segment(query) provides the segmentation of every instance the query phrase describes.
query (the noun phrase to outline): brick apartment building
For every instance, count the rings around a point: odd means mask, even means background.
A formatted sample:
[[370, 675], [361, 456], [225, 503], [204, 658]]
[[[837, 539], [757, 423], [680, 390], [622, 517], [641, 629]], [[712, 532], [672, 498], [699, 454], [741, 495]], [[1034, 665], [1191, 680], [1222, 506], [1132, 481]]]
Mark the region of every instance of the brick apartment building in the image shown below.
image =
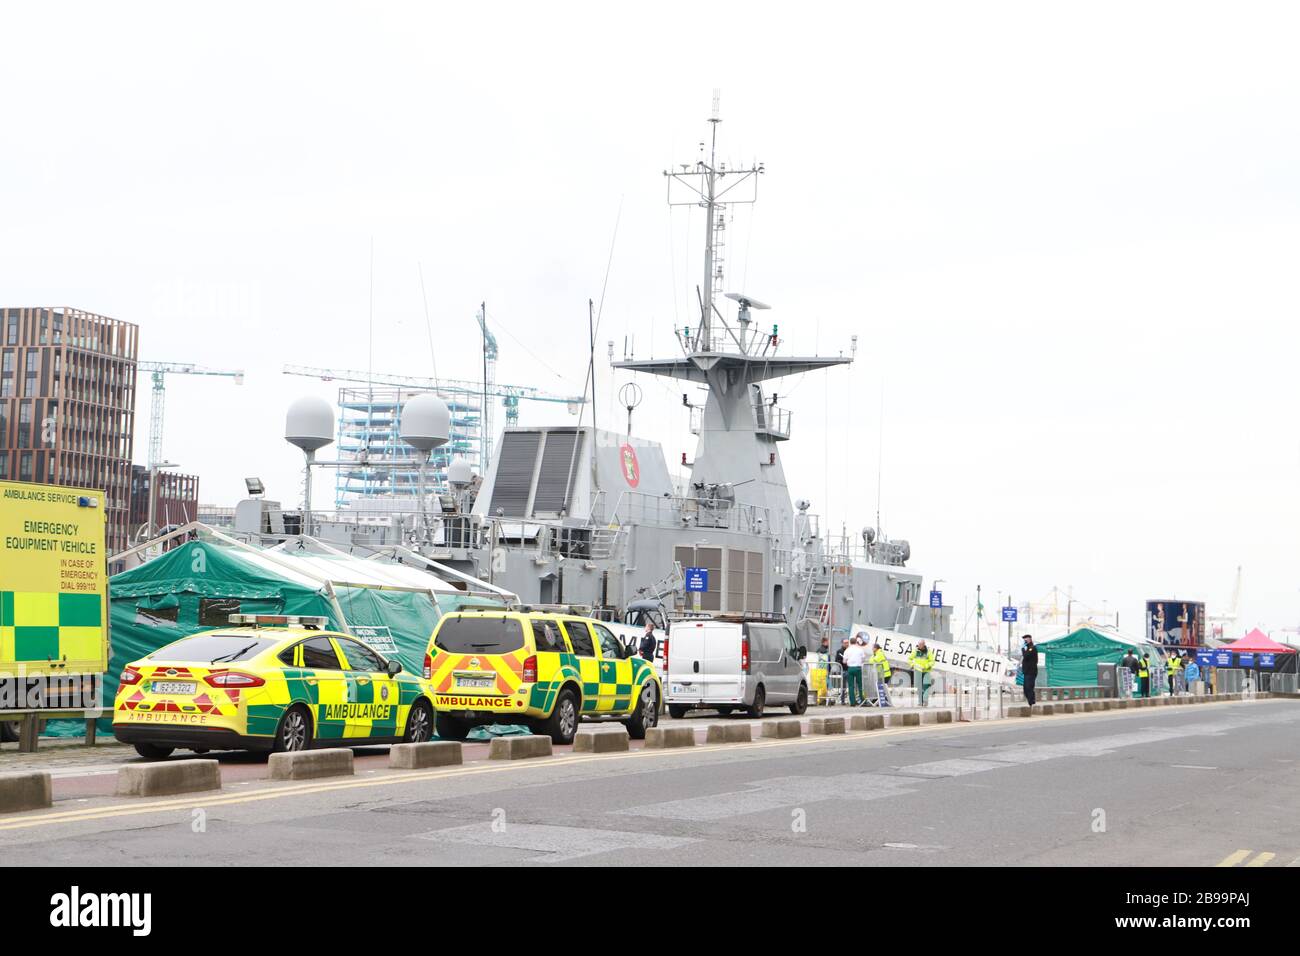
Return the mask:
[[0, 308], [0, 479], [92, 488], [103, 492], [108, 524], [107, 550], [111, 554], [127, 547], [131, 504], [138, 326], [69, 307]]

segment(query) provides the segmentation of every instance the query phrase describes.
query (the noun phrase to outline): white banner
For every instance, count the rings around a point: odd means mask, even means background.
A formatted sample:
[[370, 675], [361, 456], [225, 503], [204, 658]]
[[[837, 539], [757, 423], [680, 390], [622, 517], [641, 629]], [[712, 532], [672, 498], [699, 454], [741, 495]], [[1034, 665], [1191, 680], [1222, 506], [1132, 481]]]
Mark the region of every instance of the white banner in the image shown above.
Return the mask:
[[[1010, 684], [1015, 682], [1016, 665], [1013, 661], [998, 653], [974, 650], [947, 643], [926, 639], [927, 648], [935, 653], [933, 671], [972, 679]], [[866, 639], [868, 648], [878, 642], [884, 654], [891, 662], [908, 666], [908, 659], [920, 638], [891, 631], [854, 625], [852, 632], [853, 636], [861, 635]]]

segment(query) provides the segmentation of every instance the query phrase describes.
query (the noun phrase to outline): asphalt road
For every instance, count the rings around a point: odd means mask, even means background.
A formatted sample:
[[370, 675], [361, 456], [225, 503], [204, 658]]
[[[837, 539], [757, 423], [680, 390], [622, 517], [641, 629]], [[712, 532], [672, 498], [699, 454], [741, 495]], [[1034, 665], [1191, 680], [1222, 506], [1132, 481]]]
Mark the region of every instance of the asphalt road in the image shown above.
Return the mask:
[[464, 767], [402, 773], [359, 763], [356, 777], [287, 784], [229, 777], [222, 792], [142, 800], [65, 796], [49, 811], [0, 817], [0, 856], [7, 865], [221, 864], [226, 865], [472, 864], [845, 865], [887, 866], [948, 864], [1214, 865], [1221, 862], [1276, 866], [1300, 863], [1300, 706], [1288, 699], [896, 729], [842, 737], [818, 737], [611, 755], [563, 754], [549, 759], [504, 763], [476, 759], [467, 749]]

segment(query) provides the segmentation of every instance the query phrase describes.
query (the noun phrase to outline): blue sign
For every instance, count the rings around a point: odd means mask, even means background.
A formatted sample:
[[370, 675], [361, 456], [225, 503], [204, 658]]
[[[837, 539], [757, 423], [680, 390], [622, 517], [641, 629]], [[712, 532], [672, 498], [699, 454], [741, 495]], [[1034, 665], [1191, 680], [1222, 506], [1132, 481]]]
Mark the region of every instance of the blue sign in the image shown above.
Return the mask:
[[943, 605], [942, 600], [942, 592], [933, 589], [929, 594], [929, 606], [933, 609], [941, 609]]
[[1198, 649], [1196, 653], [1196, 660], [1199, 666], [1204, 667], [1214, 666], [1214, 652], [1208, 649]]
[[1275, 655], [1272, 653], [1260, 653], [1258, 656], [1258, 666], [1262, 669], [1273, 669], [1275, 665]]
[[1253, 669], [1255, 665], [1255, 653], [1243, 653], [1238, 654], [1239, 667], [1249, 669]]
[[685, 569], [685, 588], [687, 592], [706, 592], [708, 589], [708, 569], [699, 567], [689, 567]]
[[1212, 653], [1212, 666], [1232, 668], [1233, 664], [1233, 653], [1229, 650], [1216, 649]]
[[1014, 607], [1002, 607], [1002, 622], [1018, 622], [1018, 610]]

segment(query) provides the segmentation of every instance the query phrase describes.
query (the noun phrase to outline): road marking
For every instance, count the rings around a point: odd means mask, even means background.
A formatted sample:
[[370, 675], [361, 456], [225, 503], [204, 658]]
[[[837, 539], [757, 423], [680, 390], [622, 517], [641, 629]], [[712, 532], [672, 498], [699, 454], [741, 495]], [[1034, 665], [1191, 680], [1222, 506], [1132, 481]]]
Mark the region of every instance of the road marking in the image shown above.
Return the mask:
[[447, 770], [396, 773], [388, 776], [337, 781], [328, 783], [278, 786], [254, 793], [171, 799], [142, 804], [124, 804], [75, 810], [50, 812], [0, 819], [0, 831], [11, 830], [58, 823], [82, 822], [171, 810], [246, 803], [279, 798], [438, 779], [474, 776], [489, 773], [528, 771], [549, 767], [568, 766], [596, 761], [611, 762], [630, 759], [652, 759], [722, 751], [733, 753], [748, 753], [779, 747], [839, 743], [953, 729], [955, 725], [927, 725], [923, 727], [896, 728], [892, 730], [855, 732], [850, 734], [762, 740], [738, 748], [734, 745], [699, 745], [688, 750], [674, 749], [642, 749], [625, 753], [581, 756], [560, 756], [545, 760], [486, 766], [473, 765]]
[[[172, 799], [138, 804], [132, 803], [65, 811], [43, 812], [0, 819], [0, 832], [61, 823], [86, 822], [172, 810], [249, 803], [272, 799], [438, 779], [475, 776], [490, 773], [529, 771], [547, 767], [564, 767], [596, 761], [615, 762], [620, 760], [666, 758], [721, 751], [748, 754], [774, 748], [877, 740], [946, 732], [1023, 731], [1024, 726], [1011, 720], [927, 725], [876, 731], [851, 732], [844, 735], [808, 736], [786, 739], [764, 739], [738, 748], [735, 744], [699, 745], [690, 749], [636, 750], [628, 753], [554, 757], [548, 760], [524, 761], [496, 766], [475, 766], [420, 772], [400, 772], [385, 776], [296, 785], [274, 785], [258, 792]], [[1099, 747], [1095, 741], [1046, 746], [1053, 756], [1093, 756], [1105, 753], [1118, 741], [1140, 735], [1116, 735]], [[1106, 711], [1054, 716], [1052, 725], [1099, 716], [1123, 716]], [[1245, 724], [1210, 724], [1196, 734], [1238, 728], [1257, 722], [1248, 720]], [[995, 760], [1023, 761], [1000, 754], [988, 756]], [[1188, 730], [1182, 729], [1172, 736], [1187, 736]], [[1155, 737], [1143, 742], [1159, 742]]]
[[534, 860], [548, 864], [569, 861], [606, 852], [631, 849], [656, 850], [670, 850], [700, 841], [694, 838], [662, 836], [657, 834], [610, 830], [590, 830], [564, 826], [508, 823], [498, 828], [492, 821], [419, 833], [416, 838], [438, 844], [468, 846], [476, 849], [487, 846], [520, 850], [544, 855]]
[[1267, 865], [1276, 855], [1271, 852], [1262, 852], [1245, 865], [1248, 867], [1259, 867]]
[[1171, 768], [1204, 770], [1217, 770], [1217, 767], [1200, 765], [1171, 765]]
[[1248, 857], [1252, 851], [1250, 850], [1237, 850], [1219, 862], [1215, 867], [1234, 867], [1240, 863]]

